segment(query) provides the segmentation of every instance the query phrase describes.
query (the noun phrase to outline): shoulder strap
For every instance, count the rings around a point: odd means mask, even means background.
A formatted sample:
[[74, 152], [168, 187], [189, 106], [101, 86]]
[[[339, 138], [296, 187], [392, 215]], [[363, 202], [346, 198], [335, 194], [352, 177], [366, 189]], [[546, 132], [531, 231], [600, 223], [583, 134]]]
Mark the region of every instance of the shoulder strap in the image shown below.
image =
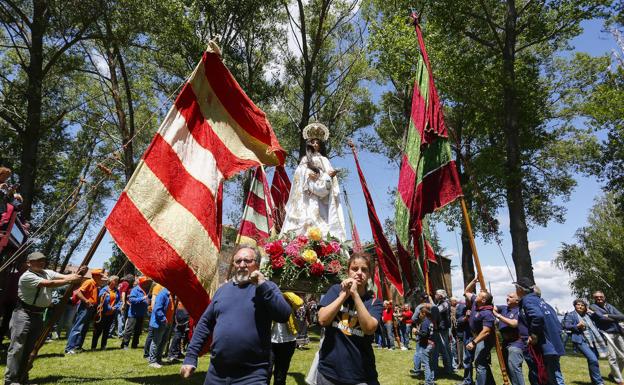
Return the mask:
[[[37, 300], [42, 288], [39, 286], [38, 285], [34, 298], [32, 302], [32, 305], [35, 306], [36, 300]], [[48, 279], [47, 274], [44, 270], [44, 274], [45, 276], [41, 278]], [[40, 275], [34, 272], [31, 272], [34, 274], [41, 277]]]

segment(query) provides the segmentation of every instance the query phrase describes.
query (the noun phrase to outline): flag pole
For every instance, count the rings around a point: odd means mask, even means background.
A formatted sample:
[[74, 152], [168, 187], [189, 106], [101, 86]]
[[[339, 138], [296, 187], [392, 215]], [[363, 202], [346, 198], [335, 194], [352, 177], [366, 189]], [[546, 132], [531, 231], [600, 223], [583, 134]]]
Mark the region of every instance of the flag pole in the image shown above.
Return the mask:
[[[486, 283], [483, 274], [482, 269], [478, 255], [470, 220], [465, 201], [462, 195], [460, 200], [462, 211], [464, 222], [465, 220], [466, 229], [469, 235], [471, 249], [477, 271], [477, 277], [482, 291], [487, 291]], [[502, 346], [497, 332], [494, 331], [496, 346], [496, 350], [499, 363], [504, 384], [509, 385], [509, 379], [502, 349]]]
[[[33, 350], [30, 354], [27, 367], [28, 372], [32, 369], [34, 361], [37, 356], [39, 351], [44, 344], [48, 335], [53, 327], [58, 321], [62, 315], [69, 299], [73, 292], [73, 289], [78, 286], [78, 284], [68, 285], [68, 288], [57, 306], [53, 308], [51, 316], [35, 344]], [[94, 254], [102, 240], [106, 232], [106, 228], [103, 224], [92, 244], [80, 264], [78, 274], [85, 275], [88, 269], [85, 269], [89, 264]]]

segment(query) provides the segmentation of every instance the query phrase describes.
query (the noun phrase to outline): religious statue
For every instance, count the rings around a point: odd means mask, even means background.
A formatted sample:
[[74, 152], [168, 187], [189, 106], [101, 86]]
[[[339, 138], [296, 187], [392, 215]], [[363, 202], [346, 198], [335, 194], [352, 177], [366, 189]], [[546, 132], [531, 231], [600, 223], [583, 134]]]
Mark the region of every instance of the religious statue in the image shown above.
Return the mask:
[[333, 168], [324, 153], [324, 143], [329, 139], [329, 131], [326, 126], [320, 123], [311, 123], [303, 129], [303, 136], [306, 141], [306, 154], [301, 160], [295, 172], [289, 197], [285, 210], [285, 218], [281, 230], [280, 236], [290, 232], [297, 234], [305, 234], [310, 227], [316, 227], [320, 229], [323, 236], [329, 234], [343, 243], [346, 239], [345, 225], [340, 196], [340, 188], [336, 175], [337, 171]]

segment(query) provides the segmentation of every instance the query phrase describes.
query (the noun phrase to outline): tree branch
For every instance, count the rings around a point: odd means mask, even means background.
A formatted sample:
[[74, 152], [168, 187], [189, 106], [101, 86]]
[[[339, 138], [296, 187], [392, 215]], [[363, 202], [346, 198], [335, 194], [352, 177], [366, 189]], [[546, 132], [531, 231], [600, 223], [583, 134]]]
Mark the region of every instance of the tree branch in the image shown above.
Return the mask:
[[11, 0], [2, 0], [7, 4], [8, 4], [24, 23], [30, 27], [31, 27], [32, 23], [31, 22], [25, 13]]

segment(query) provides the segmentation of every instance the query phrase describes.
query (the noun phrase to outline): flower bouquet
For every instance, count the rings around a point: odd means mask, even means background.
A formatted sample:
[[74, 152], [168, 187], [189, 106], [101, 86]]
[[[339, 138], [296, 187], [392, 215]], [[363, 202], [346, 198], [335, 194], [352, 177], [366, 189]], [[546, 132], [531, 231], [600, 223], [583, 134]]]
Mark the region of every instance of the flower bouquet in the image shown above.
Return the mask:
[[329, 235], [324, 239], [319, 229], [314, 227], [309, 229], [305, 235], [287, 235], [286, 237], [265, 243], [264, 250], [268, 255], [269, 259], [262, 269], [264, 275], [278, 284], [282, 290], [319, 293], [324, 291], [333, 284], [341, 281], [346, 275], [347, 260], [348, 252], [347, 247]]

